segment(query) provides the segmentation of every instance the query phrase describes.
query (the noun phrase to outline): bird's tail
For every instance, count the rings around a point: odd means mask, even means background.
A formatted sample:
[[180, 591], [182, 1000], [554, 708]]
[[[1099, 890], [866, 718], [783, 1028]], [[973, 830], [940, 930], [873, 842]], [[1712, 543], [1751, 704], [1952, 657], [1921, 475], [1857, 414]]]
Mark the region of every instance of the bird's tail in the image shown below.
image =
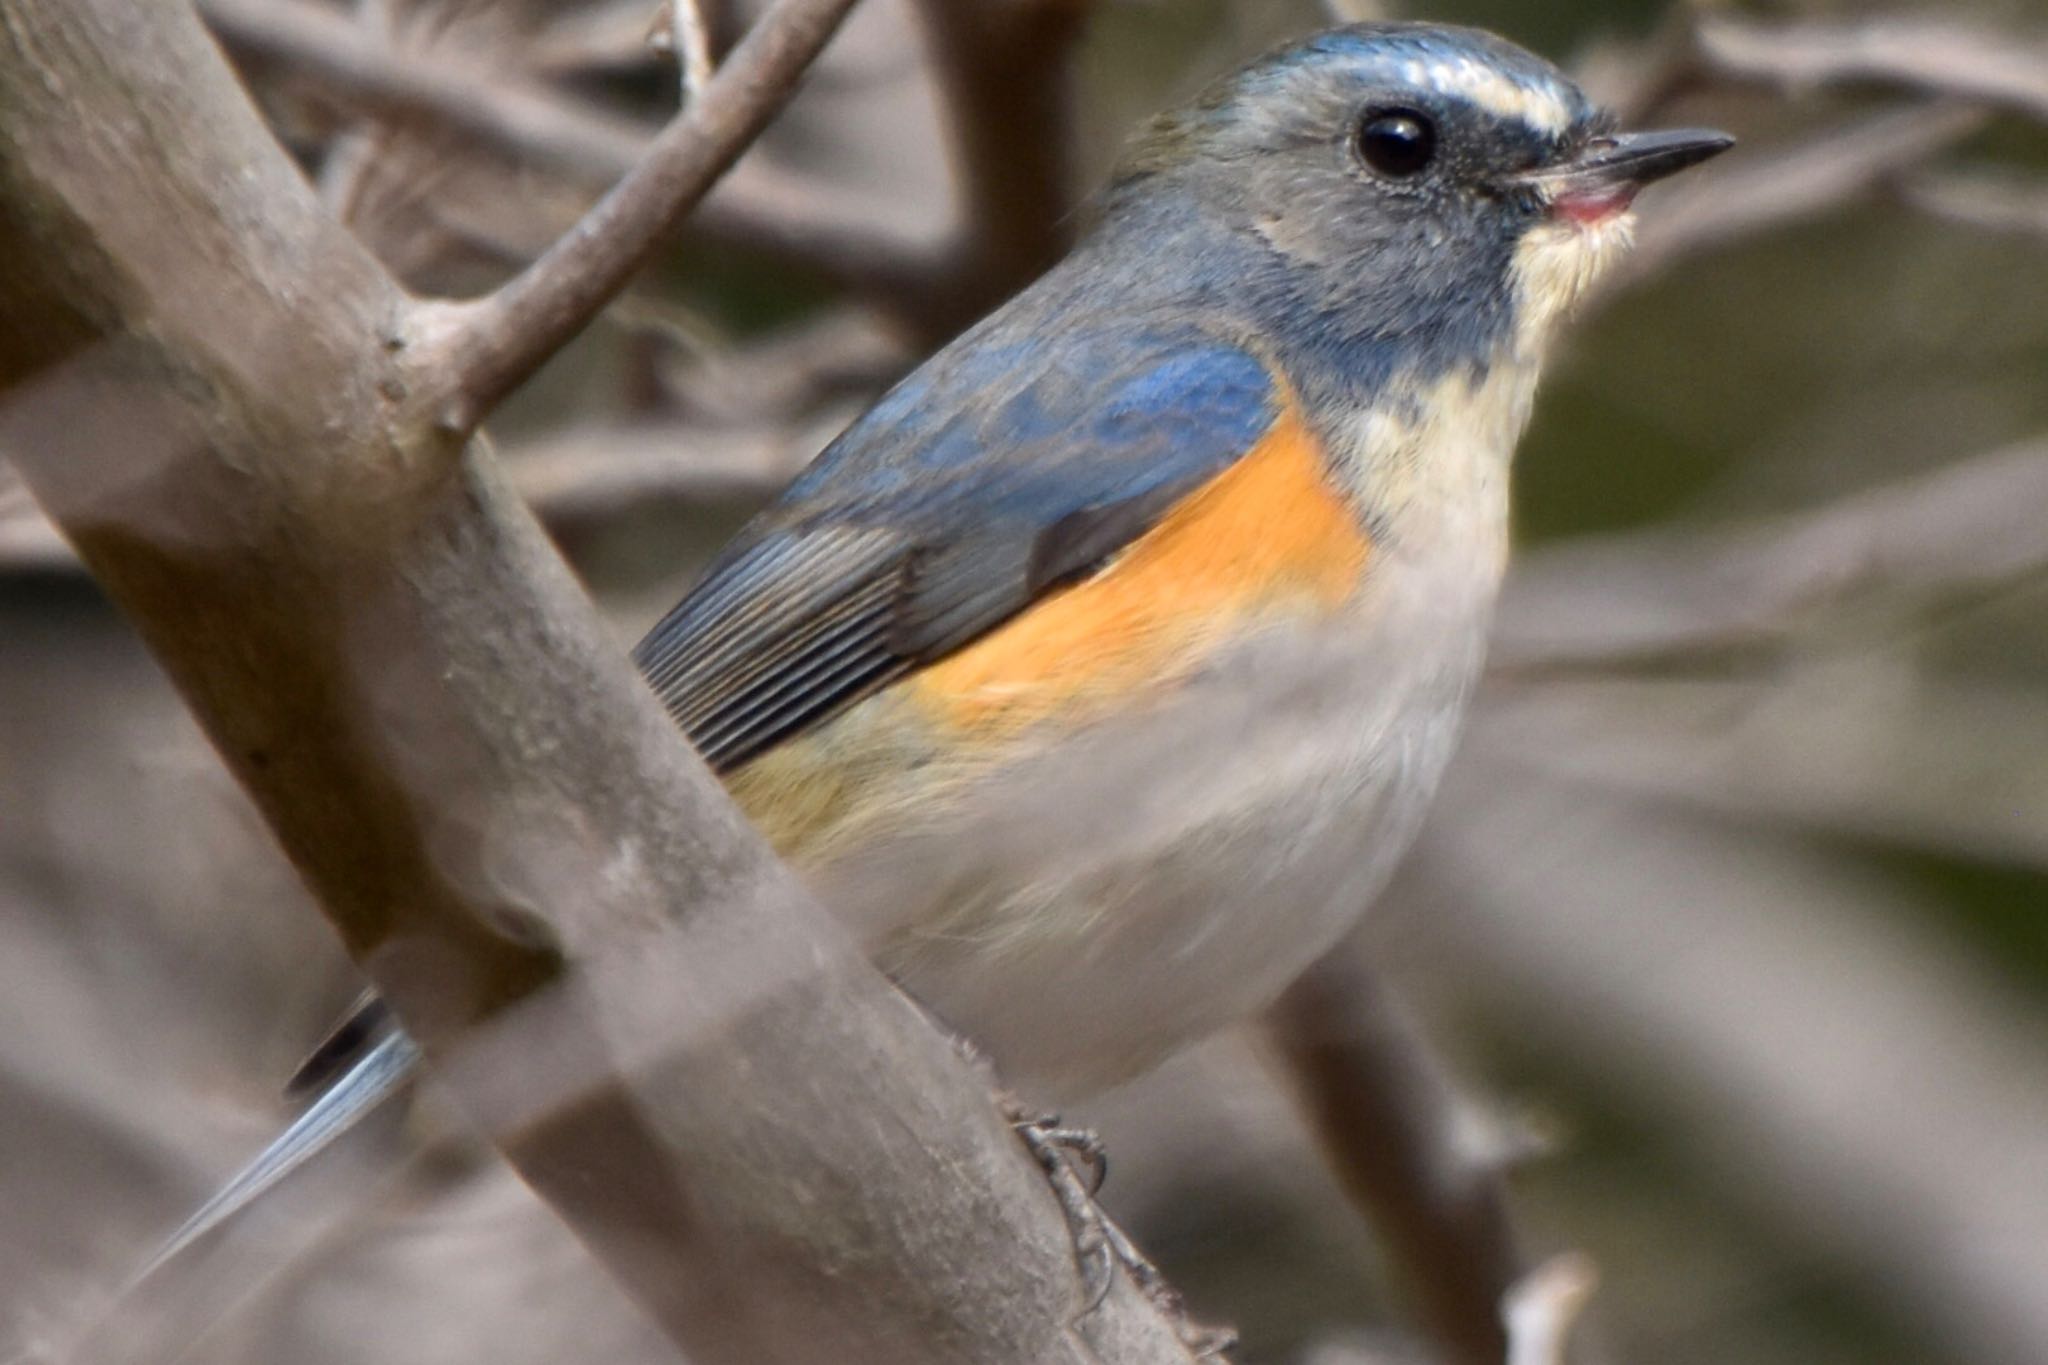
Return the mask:
[[226, 1223], [312, 1158], [328, 1148], [377, 1107], [403, 1089], [417, 1069], [422, 1056], [417, 1045], [404, 1032], [394, 1029], [344, 1072], [286, 1130], [191, 1215], [164, 1243], [130, 1284], [139, 1284], [204, 1236]]

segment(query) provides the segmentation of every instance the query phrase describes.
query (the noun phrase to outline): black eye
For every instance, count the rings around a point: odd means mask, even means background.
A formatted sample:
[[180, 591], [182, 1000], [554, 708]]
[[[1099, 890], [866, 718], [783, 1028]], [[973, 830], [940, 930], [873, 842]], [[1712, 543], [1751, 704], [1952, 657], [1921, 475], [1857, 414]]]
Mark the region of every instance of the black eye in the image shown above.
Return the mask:
[[1426, 169], [1435, 155], [1437, 138], [1434, 126], [1427, 116], [1413, 109], [1377, 110], [1364, 116], [1355, 137], [1356, 152], [1368, 166], [1383, 175], [1394, 178], [1409, 178]]

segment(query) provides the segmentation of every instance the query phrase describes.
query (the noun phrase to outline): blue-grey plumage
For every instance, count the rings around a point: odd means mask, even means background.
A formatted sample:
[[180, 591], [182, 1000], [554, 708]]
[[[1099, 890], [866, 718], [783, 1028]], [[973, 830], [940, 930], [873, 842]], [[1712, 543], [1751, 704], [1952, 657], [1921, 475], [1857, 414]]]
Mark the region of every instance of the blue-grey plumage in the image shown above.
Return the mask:
[[[1190, 1039], [1266, 1003], [1358, 915], [1407, 843], [1448, 756], [1506, 552], [1506, 472], [1554, 326], [1626, 244], [1634, 190], [1728, 145], [1718, 133], [1624, 135], [1549, 63], [1478, 31], [1380, 23], [1325, 32], [1258, 60], [1142, 130], [1070, 256], [883, 396], [748, 528], [635, 653], [651, 684], [769, 838], [869, 940], [885, 970], [985, 1049], [1029, 1093], [1082, 1091], [1129, 1076]], [[209, 1208], [226, 1217], [278, 1167], [260, 1165]], [[335, 1113], [356, 1114], [390, 1068], [358, 1075]]]

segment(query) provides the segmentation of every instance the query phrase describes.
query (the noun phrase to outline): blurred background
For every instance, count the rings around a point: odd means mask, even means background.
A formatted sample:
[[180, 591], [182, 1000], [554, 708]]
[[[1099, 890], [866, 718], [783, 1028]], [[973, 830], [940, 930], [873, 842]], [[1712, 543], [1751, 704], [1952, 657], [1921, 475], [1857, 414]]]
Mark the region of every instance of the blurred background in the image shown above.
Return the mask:
[[[1589, 312], [1548, 386], [1517, 468], [1518, 559], [1470, 736], [1416, 853], [1353, 947], [1459, 1085], [1457, 1139], [1502, 1160], [1529, 1263], [1576, 1251], [1598, 1281], [1572, 1342], [1575, 1362], [2032, 1365], [2048, 1360], [2048, 3], [2032, 0], [1683, 6], [1660, 0], [1323, 5], [1255, 0], [866, 0], [786, 116], [639, 285], [491, 424], [497, 449], [630, 644], [728, 532], [883, 385], [1058, 254], [1133, 121], [1270, 43], [1340, 16], [1422, 17], [1490, 26], [1559, 60], [1635, 121], [1728, 127], [1741, 148], [1646, 201], [1639, 256]], [[0, 464], [0, 1358], [441, 1363], [677, 1359], [556, 1223], [431, 1094], [235, 1228], [165, 1303], [112, 1302], [150, 1247], [286, 1116], [278, 1086], [360, 987], [327, 928], [151, 662]], [[673, 30], [658, 0], [204, 0], [200, 7], [325, 198], [417, 290], [451, 294], [488, 288], [573, 221], [677, 102]], [[1107, 1200], [1208, 1321], [1236, 1324], [1245, 1362], [1438, 1361], [1377, 1241], [1324, 1169], [1269, 1038], [1248, 1028], [1081, 1112], [1115, 1153]], [[744, 31], [746, 4], [705, 5], [713, 54]]]

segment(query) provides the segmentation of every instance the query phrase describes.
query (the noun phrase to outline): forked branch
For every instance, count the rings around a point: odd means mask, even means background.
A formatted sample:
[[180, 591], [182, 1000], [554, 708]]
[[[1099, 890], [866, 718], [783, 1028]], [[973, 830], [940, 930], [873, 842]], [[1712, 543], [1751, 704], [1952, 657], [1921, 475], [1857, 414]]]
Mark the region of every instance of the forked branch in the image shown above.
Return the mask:
[[651, 257], [665, 237], [764, 128], [791, 95], [799, 78], [852, 7], [854, 0], [781, 0], [740, 44], [702, 91], [649, 146], [639, 162], [573, 229], [498, 291], [477, 301], [443, 306], [429, 315], [428, 363], [441, 370], [448, 404], [439, 418], [449, 431], [464, 434], [590, 321]]

